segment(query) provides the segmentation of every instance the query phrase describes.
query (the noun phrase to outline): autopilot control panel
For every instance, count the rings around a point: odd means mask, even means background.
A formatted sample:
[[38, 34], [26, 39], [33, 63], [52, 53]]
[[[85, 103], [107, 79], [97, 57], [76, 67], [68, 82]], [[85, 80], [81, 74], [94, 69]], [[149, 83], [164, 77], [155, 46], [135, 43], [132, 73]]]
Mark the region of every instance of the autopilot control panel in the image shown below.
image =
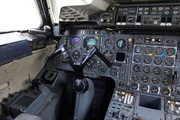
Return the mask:
[[[151, 116], [148, 116], [144, 109], [152, 110], [155, 115], [154, 119], [165, 120], [163, 119], [169, 120], [173, 115], [176, 116], [180, 115], [180, 93], [179, 66], [180, 62], [179, 45], [180, 36], [156, 35], [125, 34], [123, 34], [113, 31], [102, 30], [82, 29], [77, 30], [71, 29], [65, 31], [58, 45], [64, 44], [66, 47], [75, 64], [80, 64], [84, 59], [92, 47], [96, 46], [103, 55], [113, 64], [111, 68], [108, 68], [102, 60], [96, 56], [95, 56], [88, 62], [83, 71], [85, 77], [96, 78], [99, 76], [108, 77], [113, 79], [115, 83], [115, 90], [109, 105], [105, 119], [110, 120], [114, 120], [122, 118], [129, 120], [129, 118], [136, 118], [140, 117], [147, 120], [151, 118]], [[57, 60], [57, 68], [62, 70], [69, 71], [73, 71], [72, 67], [69, 64], [65, 58], [60, 53]], [[165, 113], [171, 113], [167, 114], [164, 118]], [[162, 116], [157, 117], [160, 113]]]

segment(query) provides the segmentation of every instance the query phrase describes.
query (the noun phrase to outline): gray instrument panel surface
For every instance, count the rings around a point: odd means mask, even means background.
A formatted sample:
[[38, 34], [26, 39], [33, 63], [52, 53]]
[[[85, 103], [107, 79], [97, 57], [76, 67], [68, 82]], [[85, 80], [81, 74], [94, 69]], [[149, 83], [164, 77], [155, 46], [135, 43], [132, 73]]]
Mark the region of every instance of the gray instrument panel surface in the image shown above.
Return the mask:
[[[134, 94], [134, 98], [136, 102], [130, 105], [130, 110], [125, 109], [127, 108], [126, 103], [120, 103], [119, 100], [112, 98], [109, 105], [108, 111], [116, 110], [112, 113], [119, 117], [112, 119], [118, 119], [124, 115], [123, 118], [130, 116], [126, 119], [131, 119], [134, 117], [139, 117], [133, 114], [139, 114], [139, 116], [143, 118], [143, 116], [148, 113], [142, 111], [148, 111], [161, 114], [159, 117], [154, 115], [154, 119], [167, 119], [179, 115], [175, 113], [171, 115], [169, 114], [164, 118], [164, 107], [164, 98], [179, 99], [178, 94], [180, 89], [178, 84], [179, 82], [179, 77], [175, 78], [175, 72], [178, 76], [179, 72], [179, 59], [175, 58], [177, 54], [179, 56], [178, 46], [178, 42], [180, 37], [176, 36], [152, 35], [144, 35], [124, 34], [120, 34], [116, 32], [109, 31], [103, 30], [87, 30], [82, 29], [78, 30], [66, 30], [59, 43], [59, 45], [64, 44], [69, 52], [74, 62], [78, 62], [81, 63], [87, 54], [90, 49], [93, 45], [97, 47], [101, 53], [107, 57], [113, 64], [112, 68], [108, 68], [96, 55], [88, 63], [83, 72], [86, 77], [96, 78], [99, 76], [109, 77], [113, 79], [116, 85], [115, 88], [119, 90]], [[153, 110], [139, 106], [137, 102], [143, 94], [161, 99], [161, 110]], [[73, 70], [67, 61], [59, 53], [57, 64], [57, 68], [62, 70], [73, 71]], [[166, 76], [163, 71], [167, 68], [171, 68], [172, 72], [170, 76]], [[133, 71], [133, 65], [139, 65], [141, 69], [137, 72]], [[153, 73], [153, 68], [158, 67], [162, 71], [158, 74]], [[132, 80], [132, 73], [139, 75], [139, 80]], [[169, 78], [171, 82], [167, 85], [163, 83], [163, 78]], [[143, 72], [143, 66], [148, 66], [150, 69], [149, 73]], [[145, 75], [148, 76], [149, 80], [143, 82], [141, 77]], [[137, 62], [133, 57], [137, 55], [141, 56], [141, 60]], [[157, 86], [158, 93], [152, 93], [152, 87], [157, 88], [153, 86]], [[162, 94], [162, 90], [165, 88], [170, 92], [166, 95]], [[155, 80], [152, 81], [152, 76], [159, 77], [159, 83]], [[156, 58], [161, 58], [162, 62], [160, 64], [154, 63], [160, 60], [155, 61]], [[167, 55], [172, 53], [170, 51], [168, 54], [169, 47], [175, 50], [172, 55]], [[132, 83], [136, 83], [138, 88], [136, 89], [132, 89]], [[137, 46], [141, 47], [142, 51], [138, 52], [135, 50]], [[146, 63], [145, 61], [145, 57], [150, 57], [151, 61]], [[172, 61], [167, 65], [167, 58], [172, 58]], [[156, 51], [157, 48], [162, 48], [162, 51]], [[120, 55], [124, 57], [122, 60], [117, 56]], [[109, 120], [108, 116], [112, 114], [107, 113], [106, 116]], [[148, 115], [143, 119], [150, 119]], [[73, 38], [76, 43], [71, 43]], [[120, 107], [121, 111], [119, 113], [118, 111]], [[151, 46], [152, 52], [149, 48]], [[119, 41], [119, 47], [117, 46]], [[146, 51], [150, 50], [150, 53]], [[146, 88], [146, 84], [147, 86], [147, 91]], [[143, 89], [144, 91], [140, 90]]]
[[[99, 76], [109, 77], [113, 79], [116, 83], [116, 88], [118, 88], [131, 91], [135, 91], [143, 93], [156, 95], [159, 96], [170, 97], [173, 90], [172, 88], [174, 85], [174, 89], [176, 89], [175, 82], [173, 85], [172, 83], [174, 79], [174, 72], [180, 73], [178, 72], [176, 65], [180, 62], [176, 62], [176, 54], [178, 54], [177, 45], [179, 37], [175, 36], [149, 35], [120, 34], [115, 32], [102, 30], [67, 30], [64, 34], [60, 41], [59, 45], [64, 44], [69, 52], [74, 62], [81, 63], [91, 49], [93, 45], [97, 47], [102, 54], [106, 56], [108, 60], [112, 62], [113, 66], [109, 69], [102, 60], [96, 56], [93, 57], [84, 68], [84, 75], [89, 77], [96, 78]], [[74, 71], [71, 67], [63, 57], [59, 55], [57, 63], [57, 68], [63, 70]], [[139, 56], [141, 60], [137, 61], [135, 59], [136, 56]], [[133, 75], [139, 76], [135, 81]], [[170, 61], [168, 64], [168, 59]], [[141, 51], [137, 50], [141, 49]]]

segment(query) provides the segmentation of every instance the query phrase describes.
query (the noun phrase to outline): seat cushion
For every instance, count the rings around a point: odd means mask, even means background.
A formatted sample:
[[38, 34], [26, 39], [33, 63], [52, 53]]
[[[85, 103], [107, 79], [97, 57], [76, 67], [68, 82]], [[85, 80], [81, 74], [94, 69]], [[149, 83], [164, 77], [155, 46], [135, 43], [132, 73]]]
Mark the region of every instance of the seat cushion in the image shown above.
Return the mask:
[[38, 116], [37, 116], [25, 113], [23, 113], [19, 115], [13, 120], [43, 120]]

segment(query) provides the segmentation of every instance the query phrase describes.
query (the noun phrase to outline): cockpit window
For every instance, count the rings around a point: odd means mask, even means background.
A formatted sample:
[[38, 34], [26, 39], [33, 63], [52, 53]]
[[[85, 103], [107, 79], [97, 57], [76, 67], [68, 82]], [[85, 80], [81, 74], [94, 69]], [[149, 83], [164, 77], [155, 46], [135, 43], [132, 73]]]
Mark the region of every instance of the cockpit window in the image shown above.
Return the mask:
[[36, 0], [1, 0], [0, 3], [0, 16], [1, 14], [0, 23], [0, 32], [8, 31], [21, 30], [25, 30], [33, 28], [39, 28], [42, 23], [42, 21], [41, 17], [37, 4]]

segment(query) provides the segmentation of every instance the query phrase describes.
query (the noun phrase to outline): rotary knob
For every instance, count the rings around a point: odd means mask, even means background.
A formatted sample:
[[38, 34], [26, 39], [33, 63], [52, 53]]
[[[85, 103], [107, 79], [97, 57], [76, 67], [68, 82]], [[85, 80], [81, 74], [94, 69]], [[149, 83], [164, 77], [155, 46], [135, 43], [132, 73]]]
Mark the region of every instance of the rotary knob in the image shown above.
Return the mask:
[[133, 23], [134, 22], [134, 18], [133, 17], [129, 17], [128, 19], [129, 23]]
[[111, 21], [108, 17], [106, 20], [109, 24]]
[[102, 23], [106, 22], [105, 21], [105, 19], [101, 18], [100, 21]]

